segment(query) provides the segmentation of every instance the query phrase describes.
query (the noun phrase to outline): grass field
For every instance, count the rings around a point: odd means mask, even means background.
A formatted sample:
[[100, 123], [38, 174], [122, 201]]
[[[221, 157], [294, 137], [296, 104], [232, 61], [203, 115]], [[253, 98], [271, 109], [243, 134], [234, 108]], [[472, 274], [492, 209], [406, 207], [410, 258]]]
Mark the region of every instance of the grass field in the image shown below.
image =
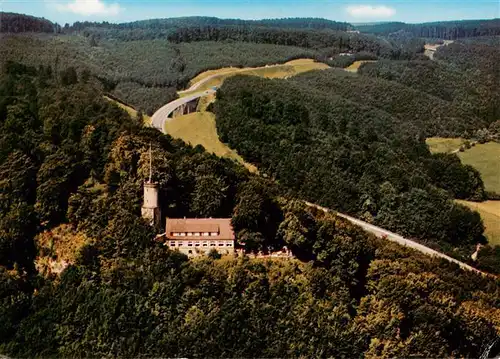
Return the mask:
[[[105, 99], [116, 104], [121, 108], [125, 110], [131, 117], [137, 118], [138, 111], [133, 108], [113, 99], [107, 96], [104, 96]], [[151, 123], [151, 119], [148, 115], [144, 114], [143, 113], [143, 117], [145, 124], [150, 125]]]
[[356, 61], [352, 64], [346, 68], [345, 69], [346, 71], [353, 72], [357, 72], [360, 66], [364, 63], [373, 62], [377, 62], [374, 60], [359, 60], [361, 61]]
[[487, 191], [492, 191], [500, 193], [500, 143], [492, 142], [482, 144], [478, 144], [471, 148], [463, 152], [458, 153], [462, 163], [470, 165], [477, 169], [481, 174], [483, 180]]
[[431, 153], [450, 153], [460, 148], [460, 147], [464, 142], [465, 140], [461, 138], [450, 138], [432, 137], [425, 140], [430, 149]]
[[490, 244], [495, 245], [500, 245], [500, 201], [473, 202], [458, 200], [456, 201], [470, 208], [479, 212], [484, 223], [485, 227], [485, 234]]
[[219, 87], [227, 77], [238, 75], [249, 75], [270, 78], [286, 78], [307, 71], [325, 69], [329, 68], [329, 66], [325, 64], [316, 62], [311, 59], [296, 59], [288, 62], [282, 65], [273, 65], [255, 68], [234, 68], [232, 67], [206, 71], [200, 74], [190, 81], [190, 86], [211, 77], [211, 79], [207, 81], [193, 91], [183, 91], [179, 92], [180, 97], [186, 96], [192, 93], [206, 90], [214, 86]]
[[245, 162], [237, 153], [219, 140], [216, 130], [215, 115], [210, 112], [197, 112], [176, 117], [166, 122], [166, 130], [168, 134], [175, 138], [179, 138], [193, 146], [201, 145], [209, 152], [216, 154], [217, 156], [230, 158], [244, 165], [250, 172], [257, 172], [257, 168], [254, 166]]

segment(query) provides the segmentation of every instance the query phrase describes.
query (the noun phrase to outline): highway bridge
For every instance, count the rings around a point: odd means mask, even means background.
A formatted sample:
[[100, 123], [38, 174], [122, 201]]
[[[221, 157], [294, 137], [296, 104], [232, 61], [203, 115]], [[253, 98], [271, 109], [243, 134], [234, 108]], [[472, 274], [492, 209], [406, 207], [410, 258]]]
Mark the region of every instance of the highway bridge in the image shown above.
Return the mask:
[[173, 117], [175, 115], [180, 115], [190, 113], [196, 111], [197, 103], [198, 105], [199, 98], [212, 94], [216, 92], [213, 88], [205, 91], [200, 92], [180, 98], [169, 103], [165, 105], [158, 110], [154, 113], [151, 119], [151, 123], [153, 127], [161, 131], [161, 132], [165, 132], [165, 123], [168, 119]]

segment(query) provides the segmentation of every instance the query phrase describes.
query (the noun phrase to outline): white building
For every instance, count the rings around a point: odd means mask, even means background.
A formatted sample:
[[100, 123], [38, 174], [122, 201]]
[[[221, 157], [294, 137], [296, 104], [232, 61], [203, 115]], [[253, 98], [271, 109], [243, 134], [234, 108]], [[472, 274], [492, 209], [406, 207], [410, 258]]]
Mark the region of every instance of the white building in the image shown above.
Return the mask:
[[166, 224], [165, 243], [172, 250], [177, 250], [189, 256], [205, 255], [214, 249], [221, 254], [235, 254], [235, 237], [230, 218], [188, 218], [181, 219], [171, 218], [167, 218]]

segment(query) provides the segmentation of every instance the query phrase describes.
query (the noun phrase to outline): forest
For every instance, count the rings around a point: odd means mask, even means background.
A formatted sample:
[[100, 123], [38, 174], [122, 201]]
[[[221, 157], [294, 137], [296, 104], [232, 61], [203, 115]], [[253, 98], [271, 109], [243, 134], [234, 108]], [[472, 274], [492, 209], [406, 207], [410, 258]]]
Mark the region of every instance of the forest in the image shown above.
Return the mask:
[[156, 40], [132, 41], [97, 40], [77, 35], [44, 35], [5, 35], [2, 41], [5, 46], [0, 47], [0, 62], [17, 61], [30, 66], [48, 65], [60, 69], [72, 67], [80, 74], [87, 72], [99, 79], [107, 91], [146, 113], [151, 114], [165, 104], [176, 98], [176, 91], [187, 86], [191, 79], [205, 70], [231, 66], [261, 66], [274, 63], [281, 63], [298, 58], [313, 58], [317, 55], [316, 51], [297, 47], [237, 42], [232, 43], [207, 41], [192, 43], [172, 44], [160, 39]]
[[[150, 115], [161, 106], [176, 98], [176, 91], [185, 88], [191, 79], [203, 71], [225, 67], [263, 66], [269, 64], [282, 63], [299, 58], [312, 58], [336, 66], [347, 66], [355, 60], [368, 58], [417, 59], [423, 50], [423, 42], [417, 39], [385, 41], [374, 36], [343, 32], [347, 24], [318, 19], [286, 19], [243, 22], [200, 17], [152, 20], [127, 24], [94, 23], [86, 22], [65, 26], [55, 34], [9, 33], [9, 29], [20, 28], [20, 22], [27, 31], [36, 31], [33, 22], [40, 28], [46, 20], [16, 15], [19, 21], [4, 21], [8, 33], [2, 36], [3, 45], [0, 49], [0, 62], [17, 61], [29, 66], [50, 65], [58, 70], [73, 67], [79, 74], [88, 73], [100, 79], [106, 91]], [[343, 52], [353, 53], [348, 62], [336, 55]]]
[[470, 20], [433, 22], [417, 24], [408, 24], [401, 22], [391, 22], [376, 24], [357, 25], [356, 29], [363, 33], [369, 33], [379, 35], [388, 35], [393, 33], [402, 32], [408, 33], [415, 37], [441, 39], [453, 40], [462, 38], [466, 38], [482, 36], [496, 36], [500, 35], [500, 18], [488, 20]]
[[[435, 63], [421, 57], [423, 40], [404, 35], [383, 41], [372, 35], [345, 33], [352, 25], [319, 19], [291, 19], [252, 21], [226, 20], [204, 17], [150, 20], [127, 24], [87, 23], [49, 27], [46, 20], [14, 15], [3, 25], [0, 61], [0, 355], [12, 357], [313, 357], [366, 358], [421, 357], [493, 357], [500, 354], [500, 280], [494, 276], [462, 271], [457, 265], [378, 239], [338, 217], [304, 206], [304, 198], [350, 214], [417, 240], [492, 273], [500, 273], [500, 247], [486, 247], [476, 264], [469, 258], [478, 243], [485, 243], [480, 215], [453, 201], [457, 198], [478, 201], [488, 198], [478, 171], [462, 164], [456, 155], [430, 153], [424, 139], [430, 135], [468, 137], [498, 120], [497, 51], [494, 38], [466, 39], [438, 49]], [[204, 70], [228, 66], [259, 66], [304, 57], [347, 66], [336, 55], [343, 51], [354, 51], [353, 59], [379, 59], [361, 66], [358, 76], [336, 69], [307, 73], [283, 81], [240, 76], [225, 81], [210, 109], [216, 113], [218, 135], [246, 159], [258, 166], [262, 176], [250, 173], [242, 166], [144, 126], [141, 116], [134, 118], [102, 97], [109, 93], [149, 114], [175, 97], [191, 78]], [[222, 258], [216, 253], [194, 261], [154, 240], [164, 229], [150, 227], [141, 217], [143, 183], [148, 176], [151, 152], [154, 178], [161, 186], [162, 223], [168, 217], [231, 217], [237, 240], [248, 252], [269, 251], [288, 246], [294, 259]]]
[[[390, 88], [381, 80], [372, 81], [336, 70], [326, 70], [302, 74], [291, 80], [267, 80], [241, 76], [228, 79], [218, 92], [214, 108], [217, 118], [217, 127], [220, 137], [245, 158], [298, 197], [352, 214], [406, 236], [422, 240], [445, 251], [455, 248], [461, 248], [453, 254], [466, 261], [474, 244], [483, 241], [481, 220], [477, 214], [453, 202], [453, 198], [484, 200], [486, 196], [480, 174], [472, 167], [462, 165], [455, 155], [431, 155], [425, 143], [426, 136], [453, 132], [457, 129], [470, 130], [483, 124], [479, 119], [452, 112], [452, 108], [433, 98], [416, 98], [412, 92], [406, 93], [394, 85], [394, 91], [382, 92]], [[443, 112], [424, 115], [426, 108], [440, 108]]]
[[[312, 58], [336, 67], [346, 67], [356, 60], [379, 59], [422, 61], [424, 41], [415, 37], [393, 36], [384, 39], [371, 35], [344, 32], [351, 29], [353, 25], [321, 19], [300, 18], [247, 21], [206, 17], [191, 17], [149, 20], [120, 24], [79, 22], [61, 27], [46, 20], [22, 15], [5, 13], [2, 20], [3, 45], [0, 49], [0, 62], [17, 61], [29, 66], [50, 65], [56, 69], [74, 67], [78, 73], [89, 73], [98, 78], [108, 92], [150, 115], [157, 109], [176, 97], [176, 91], [186, 87], [190, 79], [203, 71], [230, 66], [261, 66], [273, 63], [281, 63], [298, 58]], [[446, 49], [438, 52], [447, 61]], [[354, 56], [337, 56], [342, 53], [350, 53]], [[489, 78], [489, 86], [494, 83], [494, 78]], [[498, 54], [489, 52], [490, 59]], [[484, 87], [481, 81], [476, 80], [480, 87]], [[33, 32], [42, 32], [48, 34], [33, 34]], [[488, 20], [479, 23], [489, 24]]]
[[164, 30], [182, 27], [226, 26], [245, 26], [283, 28], [289, 28], [328, 29], [345, 31], [353, 27], [352, 25], [344, 22], [340, 22], [319, 18], [289, 18], [271, 19], [253, 20], [231, 19], [222, 19], [214, 17], [198, 16], [192, 16], [188, 17], [184, 17], [157, 19], [150, 19], [118, 24], [114, 24], [106, 22], [99, 23], [95, 22], [76, 22], [70, 25], [64, 27], [64, 31], [80, 31], [87, 28], [97, 27], [121, 29], [144, 29]]
[[0, 12], [0, 33], [23, 33], [27, 32], [42, 33], [50, 33], [57, 32], [60, 30], [59, 26], [46, 19], [20, 14], [14, 13]]
[[[200, 148], [192, 148], [136, 121], [116, 106], [102, 99], [103, 85], [93, 76], [83, 77], [71, 68], [56, 71], [48, 65], [36, 68], [10, 62], [3, 67], [0, 84], [0, 248], [0, 353], [14, 357], [84, 357], [91, 356], [136, 357], [140, 356], [227, 357], [475, 357], [498, 354], [500, 281], [463, 271], [456, 266], [377, 239], [337, 217], [303, 207], [281, 184], [249, 173], [243, 167], [205, 152]], [[165, 216], [232, 216], [238, 240], [245, 240], [251, 250], [288, 245], [298, 259], [286, 260], [258, 260], [209, 257], [194, 262], [154, 241], [155, 230], [139, 217], [143, 182], [147, 176], [149, 145], [153, 153], [154, 180], [162, 184], [161, 201]], [[48, 273], [39, 268], [43, 258], [59, 261], [55, 250], [61, 239], [55, 235], [65, 228], [71, 238], [86, 238], [75, 250], [73, 261], [60, 273]], [[466, 177], [475, 174], [446, 156], [431, 158], [423, 147], [408, 152], [408, 160], [423, 155], [430, 163], [446, 162]], [[299, 113], [301, 122], [307, 118], [302, 102], [287, 104], [289, 126], [299, 125], [292, 114]], [[228, 98], [227, 87], [249, 79], [236, 78], [223, 86], [221, 105]], [[425, 197], [425, 189], [412, 190], [412, 200]], [[458, 184], [438, 176], [441, 186]], [[43, 247], [42, 238], [51, 238], [52, 247]], [[384, 187], [398, 197], [404, 197], [388, 184]], [[458, 217], [466, 213], [459, 206], [453, 210]], [[400, 153], [412, 146], [400, 141]], [[440, 191], [443, 203], [448, 197]], [[283, 102], [291, 95], [284, 93]]]
[[[380, 61], [363, 64], [358, 73], [364, 76], [396, 82], [405, 86], [434, 96], [448, 102], [450, 106], [459, 111], [466, 111], [475, 116], [474, 125], [477, 130], [491, 128], [500, 117], [500, 92], [498, 86], [500, 79], [497, 62], [500, 57], [500, 48], [497, 44], [498, 38], [483, 38], [466, 41], [461, 40], [439, 48], [434, 55], [438, 61]], [[469, 138], [477, 133], [469, 129], [465, 132], [457, 135]], [[440, 135], [447, 135], [441, 131]], [[484, 120], [479, 122], [477, 118]]]

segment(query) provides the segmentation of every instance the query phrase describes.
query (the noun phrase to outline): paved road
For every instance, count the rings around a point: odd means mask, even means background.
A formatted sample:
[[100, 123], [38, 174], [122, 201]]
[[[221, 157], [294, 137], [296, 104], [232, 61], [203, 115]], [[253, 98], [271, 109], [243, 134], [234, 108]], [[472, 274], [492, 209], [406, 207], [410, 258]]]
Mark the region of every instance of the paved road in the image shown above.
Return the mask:
[[204, 84], [217, 77], [232, 75], [243, 72], [247, 72], [260, 69], [280, 66], [284, 66], [287, 64], [275, 64], [273, 65], [268, 65], [260, 67], [250, 68], [236, 68], [235, 67], [233, 71], [224, 72], [216, 74], [211, 75], [191, 85], [188, 89], [177, 92], [180, 94], [194, 91]]
[[[178, 91], [179, 94], [190, 92], [197, 90], [199, 87], [213, 79], [219, 76], [223, 76], [225, 74], [223, 73], [221, 74], [217, 74], [211, 75], [197, 82], [192, 85], [187, 89], [186, 90]], [[236, 73], [239, 70], [235, 70]]]
[[439, 47], [444, 46], [446, 46], [454, 42], [454, 40], [445, 40], [444, 39], [443, 44], [434, 44], [436, 45], [430, 44], [425, 44], [424, 46], [424, 50], [425, 48], [424, 54], [430, 58], [431, 60], [435, 60], [434, 59], [433, 57], [435, 52]]
[[432, 249], [414, 241], [403, 237], [397, 234], [347, 215], [338, 212], [332, 211], [329, 209], [309, 202], [305, 202], [307, 206], [314, 207], [326, 212], [335, 212], [337, 216], [341, 217], [362, 228], [366, 231], [371, 233], [380, 238], [384, 238], [397, 243], [400, 245], [409, 247], [428, 255], [442, 258], [459, 265], [462, 269], [486, 275], [491, 275], [480, 271], [468, 265], [449, 256]]
[[165, 123], [168, 119], [171, 113], [175, 111], [179, 107], [189, 102], [202, 97], [215, 93], [216, 90], [210, 89], [205, 91], [196, 93], [191, 95], [180, 98], [169, 103], [165, 105], [155, 112], [151, 118], [151, 123], [153, 127], [163, 132], [165, 131]]

